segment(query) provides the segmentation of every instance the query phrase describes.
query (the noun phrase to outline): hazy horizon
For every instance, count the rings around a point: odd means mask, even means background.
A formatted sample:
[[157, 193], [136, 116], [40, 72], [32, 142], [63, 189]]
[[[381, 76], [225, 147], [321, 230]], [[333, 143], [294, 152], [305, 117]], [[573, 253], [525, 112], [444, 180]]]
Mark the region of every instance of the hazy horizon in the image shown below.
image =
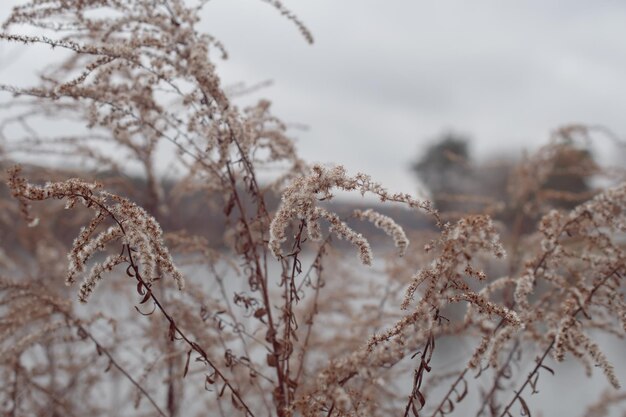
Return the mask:
[[[373, 0], [330, 2], [284, 2], [311, 30], [316, 42], [309, 46], [294, 25], [263, 1], [236, 0], [213, 0], [204, 7], [202, 28], [224, 43], [230, 55], [227, 61], [218, 60], [218, 72], [226, 86], [242, 82], [251, 85], [271, 80], [273, 84], [241, 99], [240, 104], [266, 97], [273, 102], [274, 113], [287, 123], [309, 127], [305, 130], [296, 128], [291, 132], [305, 161], [343, 164], [350, 172], [363, 171], [394, 191], [415, 192], [418, 185], [408, 166], [441, 134], [451, 130], [472, 137], [471, 151], [477, 158], [534, 149], [547, 141], [552, 130], [569, 123], [603, 125], [620, 135], [626, 132], [622, 110], [626, 105], [626, 83], [620, 81], [626, 70], [626, 50], [621, 44], [625, 32], [626, 4], [614, 1], [595, 3], [572, 1], [566, 5], [532, 1], [511, 5], [490, 0], [475, 4], [418, 2], [403, 0], [384, 6]], [[35, 82], [34, 73], [56, 51], [1, 43], [0, 48], [0, 77], [20, 86]], [[610, 159], [614, 152], [605, 140], [595, 149], [600, 158]], [[5, 0], [6, 7], [0, 10], [2, 20], [19, 0]], [[24, 66], [32, 67], [33, 74], [25, 73]]]

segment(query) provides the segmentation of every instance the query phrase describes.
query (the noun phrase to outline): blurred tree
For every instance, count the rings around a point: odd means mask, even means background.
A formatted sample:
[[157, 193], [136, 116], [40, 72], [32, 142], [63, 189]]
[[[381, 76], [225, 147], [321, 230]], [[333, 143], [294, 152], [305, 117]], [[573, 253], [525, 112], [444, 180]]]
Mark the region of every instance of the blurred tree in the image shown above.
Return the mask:
[[417, 175], [426, 188], [431, 192], [433, 201], [440, 211], [459, 210], [459, 203], [452, 201], [451, 197], [466, 194], [475, 188], [475, 179], [469, 161], [469, 140], [466, 136], [452, 132], [446, 132], [427, 149], [423, 156], [413, 163], [411, 168]]
[[591, 176], [597, 171], [597, 165], [590, 150], [576, 146], [572, 141], [565, 141], [561, 146], [557, 148], [553, 161], [553, 166], [549, 175], [542, 187], [542, 191], [546, 194], [548, 198], [552, 197], [553, 202], [556, 206], [569, 209], [574, 207], [582, 202], [587, 200], [593, 192], [590, 183]]
[[[508, 206], [511, 202], [509, 193], [518, 181], [512, 181], [511, 175], [520, 175], [513, 168], [518, 162], [507, 158], [478, 164], [472, 161], [469, 151], [469, 140], [467, 136], [452, 132], [446, 132], [438, 138], [411, 167], [425, 187], [430, 191], [432, 200], [441, 212], [466, 212], [481, 211], [481, 204], [489, 199]], [[559, 130], [559, 135], [553, 144], [546, 148], [546, 158], [543, 164], [547, 164], [548, 172], [546, 176], [537, 177], [538, 171], [528, 172], [537, 188], [533, 191], [534, 197], [553, 207], [571, 209], [594, 194], [589, 180], [598, 169], [591, 151], [579, 141], [572, 139]], [[508, 219], [509, 213], [500, 213], [499, 217]], [[542, 213], [538, 210], [537, 217]]]

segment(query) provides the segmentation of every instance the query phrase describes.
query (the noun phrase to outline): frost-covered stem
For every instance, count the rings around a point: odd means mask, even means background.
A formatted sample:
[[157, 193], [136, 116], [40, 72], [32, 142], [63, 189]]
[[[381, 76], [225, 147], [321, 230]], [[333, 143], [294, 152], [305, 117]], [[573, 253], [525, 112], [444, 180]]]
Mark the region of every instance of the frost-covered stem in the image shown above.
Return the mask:
[[[542, 355], [537, 361], [537, 363], [520, 388], [516, 391], [514, 396], [500, 415], [500, 417], [505, 417], [515, 402], [520, 398], [523, 391], [531, 382], [540, 369], [544, 366], [543, 363], [546, 358], [553, 348], [556, 342], [556, 336], [553, 336], [548, 346]], [[571, 317], [575, 318], [578, 314], [584, 310], [585, 305], [587, 305], [597, 290], [601, 287], [614, 275], [616, 275], [621, 278], [621, 275], [617, 272], [624, 266], [620, 264], [603, 277], [603, 278], [599, 283], [594, 286], [586, 298], [583, 304], [571, 314]]]

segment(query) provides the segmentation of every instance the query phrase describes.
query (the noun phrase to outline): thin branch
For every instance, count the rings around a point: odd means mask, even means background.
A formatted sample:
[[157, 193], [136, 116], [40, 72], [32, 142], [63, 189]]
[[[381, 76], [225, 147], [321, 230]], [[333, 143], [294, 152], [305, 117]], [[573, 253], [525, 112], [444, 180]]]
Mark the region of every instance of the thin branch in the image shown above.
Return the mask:
[[90, 339], [96, 347], [98, 354], [104, 354], [109, 359], [109, 363], [121, 372], [148, 400], [162, 417], [169, 417], [158, 405], [148, 392], [117, 362], [108, 349], [101, 345], [97, 339], [77, 320], [65, 313], [66, 318], [76, 326], [79, 332], [79, 336], [84, 336]]

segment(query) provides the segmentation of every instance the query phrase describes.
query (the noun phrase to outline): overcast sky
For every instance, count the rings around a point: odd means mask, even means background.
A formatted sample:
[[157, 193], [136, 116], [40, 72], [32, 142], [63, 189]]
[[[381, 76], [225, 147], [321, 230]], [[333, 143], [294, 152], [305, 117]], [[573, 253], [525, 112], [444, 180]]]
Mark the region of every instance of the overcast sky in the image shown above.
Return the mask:
[[[546, 141], [552, 129], [571, 122], [605, 125], [620, 134], [626, 134], [626, 2], [605, 0], [601, 2], [570, 0], [566, 2], [529, 1], [519, 2], [486, 1], [348, 0], [292, 0], [283, 2], [311, 29], [316, 43], [308, 45], [293, 24], [279, 15], [270, 5], [258, 0], [212, 0], [205, 8], [202, 27], [224, 43], [230, 54], [229, 60], [217, 63], [224, 83], [273, 81], [273, 85], [255, 94], [255, 98], [266, 97], [274, 103], [274, 112], [285, 121], [309, 126], [308, 131], [294, 130], [302, 156], [309, 161], [342, 163], [351, 171], [365, 171], [394, 190], [412, 192], [417, 188], [407, 166], [438, 134], [451, 129], [473, 137], [472, 151], [481, 157], [507, 150], [532, 149]], [[4, 66], [10, 48], [0, 45], [0, 77], [5, 79], [18, 71], [17, 65]], [[19, 0], [4, 0], [0, 17], [6, 16], [8, 5]]]

